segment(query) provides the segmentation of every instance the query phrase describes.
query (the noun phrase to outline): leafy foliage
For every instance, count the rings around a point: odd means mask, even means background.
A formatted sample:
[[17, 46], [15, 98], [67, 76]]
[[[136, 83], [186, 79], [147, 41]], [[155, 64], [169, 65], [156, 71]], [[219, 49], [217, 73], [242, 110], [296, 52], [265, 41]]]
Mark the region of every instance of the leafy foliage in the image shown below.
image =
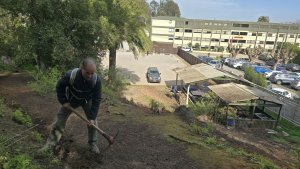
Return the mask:
[[163, 104], [153, 99], [151, 99], [149, 105], [150, 109], [155, 112], [159, 112], [160, 109], [164, 109], [165, 107]]
[[34, 165], [31, 164], [32, 159], [29, 156], [25, 155], [18, 155], [9, 160], [3, 165], [3, 169], [37, 169], [38, 167]]
[[261, 16], [259, 17], [257, 22], [264, 22], [269, 23], [270, 21], [269, 16]]
[[214, 116], [214, 115], [216, 111], [218, 106], [217, 101], [217, 97], [213, 92], [209, 92], [204, 96], [203, 97], [201, 100], [196, 102], [191, 108], [195, 115], [207, 115], [211, 117]]
[[159, 3], [154, 0], [152, 0], [150, 3], [150, 9], [152, 16], [173, 16], [180, 17], [181, 15], [181, 13], [178, 4], [172, 0], [160, 0], [160, 3]]
[[55, 87], [61, 73], [57, 68], [52, 68], [46, 71], [42, 71], [38, 69], [33, 70], [30, 72], [29, 72], [34, 79], [34, 81], [29, 82], [29, 86], [40, 95], [44, 95], [55, 90]]
[[251, 68], [246, 68], [245, 71], [244, 78], [260, 86], [265, 87], [267, 86], [267, 82], [266, 78], [262, 75], [258, 73], [257, 73]]
[[13, 120], [17, 122], [18, 123], [22, 124], [28, 127], [31, 127], [33, 124], [30, 116], [25, 114], [19, 109], [18, 109], [14, 111], [12, 115]]

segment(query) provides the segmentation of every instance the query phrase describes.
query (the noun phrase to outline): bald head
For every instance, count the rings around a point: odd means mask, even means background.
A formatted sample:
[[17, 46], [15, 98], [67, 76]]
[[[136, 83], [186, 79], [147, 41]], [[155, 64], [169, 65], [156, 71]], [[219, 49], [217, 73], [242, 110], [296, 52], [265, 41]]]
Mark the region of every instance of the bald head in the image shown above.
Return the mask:
[[85, 78], [83, 79], [90, 80], [91, 80], [96, 70], [96, 64], [94, 59], [90, 58], [85, 58], [82, 63], [80, 67], [82, 74], [82, 76]]

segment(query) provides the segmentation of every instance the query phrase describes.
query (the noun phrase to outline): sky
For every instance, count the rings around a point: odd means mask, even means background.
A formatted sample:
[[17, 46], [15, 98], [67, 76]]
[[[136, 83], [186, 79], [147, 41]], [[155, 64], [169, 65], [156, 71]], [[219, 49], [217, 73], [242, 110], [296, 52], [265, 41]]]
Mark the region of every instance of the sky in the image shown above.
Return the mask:
[[[245, 21], [250, 21], [256, 22], [259, 16], [269, 16], [271, 22], [279, 23], [296, 22], [296, 21], [300, 22], [300, 0], [174, 0], [179, 6], [181, 12], [181, 16], [185, 18], [192, 19], [209, 19], [222, 20]], [[149, 2], [152, 0], [146, 0]], [[158, 2], [160, 0], [155, 0]]]

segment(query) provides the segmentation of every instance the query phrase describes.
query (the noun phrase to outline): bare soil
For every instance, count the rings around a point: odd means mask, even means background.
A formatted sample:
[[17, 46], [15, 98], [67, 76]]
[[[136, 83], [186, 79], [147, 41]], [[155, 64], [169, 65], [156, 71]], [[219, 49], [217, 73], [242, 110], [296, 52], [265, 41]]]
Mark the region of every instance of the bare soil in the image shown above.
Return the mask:
[[[119, 134], [114, 145], [105, 151], [107, 143], [101, 136], [99, 144], [102, 152], [101, 155], [96, 155], [89, 152], [87, 148], [87, 132], [85, 124], [75, 116], [71, 116], [67, 124], [64, 136], [61, 142], [61, 146], [64, 155], [60, 155], [63, 165], [61, 168], [118, 168], [181, 168], [253, 168], [253, 165], [242, 159], [238, 158], [221, 158], [216, 154], [211, 154], [210, 150], [204, 151], [200, 148], [176, 141], [168, 139], [163, 131], [160, 127], [165, 125], [163, 119], [169, 116], [175, 116], [171, 114], [155, 115], [148, 109], [143, 106], [132, 105], [127, 102], [121, 102], [116, 105], [109, 106], [109, 112], [103, 103], [101, 106], [98, 117], [100, 128], [114, 135], [119, 130]], [[6, 103], [13, 108], [21, 108], [27, 112], [33, 119], [35, 124], [39, 124], [39, 130], [45, 137], [48, 135], [51, 125], [60, 106], [54, 94], [44, 96], [40, 96], [30, 90], [26, 85], [30, 78], [24, 74], [17, 74], [9, 76], [0, 77], [0, 95], [5, 98]], [[248, 150], [265, 155], [277, 164], [284, 168], [296, 168], [293, 164], [295, 160], [289, 153], [290, 148], [286, 145], [280, 145], [274, 142], [269, 142], [268, 137], [264, 137], [263, 134], [250, 134], [245, 131], [242, 133], [236, 132], [219, 127], [220, 136], [232, 141], [233, 146], [248, 148]], [[136, 103], [147, 106], [151, 98], [164, 104], [167, 110], [174, 110], [178, 105], [175, 100], [168, 95], [168, 89], [161, 86], [130, 86], [124, 94], [128, 100], [132, 100]], [[198, 158], [194, 158], [187, 153], [193, 147], [193, 153]], [[0, 129], [8, 128], [4, 124], [0, 123]], [[155, 121], [162, 121], [156, 126], [151, 125]], [[184, 129], [185, 125], [174, 121], [174, 123], [179, 123]], [[45, 164], [44, 168], [50, 168]], [[229, 132], [220, 132], [224, 130]], [[43, 161], [41, 158], [37, 160]]]

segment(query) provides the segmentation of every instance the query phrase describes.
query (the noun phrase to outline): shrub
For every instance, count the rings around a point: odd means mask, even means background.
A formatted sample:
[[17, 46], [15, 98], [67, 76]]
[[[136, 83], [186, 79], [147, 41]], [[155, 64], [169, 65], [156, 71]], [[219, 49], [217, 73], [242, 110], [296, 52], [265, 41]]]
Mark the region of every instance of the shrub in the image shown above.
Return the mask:
[[55, 90], [55, 87], [61, 73], [57, 68], [52, 68], [44, 72], [40, 70], [36, 69], [29, 72], [34, 79], [34, 81], [29, 82], [29, 86], [40, 95], [44, 95]]
[[164, 109], [165, 107], [163, 104], [153, 99], [151, 99], [149, 105], [150, 109], [154, 111], [155, 112], [159, 112], [160, 109]]
[[14, 111], [12, 116], [13, 120], [20, 124], [27, 126], [27, 127], [31, 127], [33, 125], [30, 116], [29, 116], [25, 114], [19, 109], [18, 109]]
[[212, 92], [208, 92], [210, 93], [205, 94], [201, 100], [196, 102], [191, 108], [194, 114], [197, 115], [207, 115], [211, 117], [214, 116], [216, 109], [218, 105], [217, 100], [217, 96]]
[[262, 75], [258, 73], [256, 73], [253, 69], [248, 67], [248, 68], [245, 69], [245, 71], [244, 78], [260, 86], [265, 87], [267, 86], [267, 82], [266, 78]]

